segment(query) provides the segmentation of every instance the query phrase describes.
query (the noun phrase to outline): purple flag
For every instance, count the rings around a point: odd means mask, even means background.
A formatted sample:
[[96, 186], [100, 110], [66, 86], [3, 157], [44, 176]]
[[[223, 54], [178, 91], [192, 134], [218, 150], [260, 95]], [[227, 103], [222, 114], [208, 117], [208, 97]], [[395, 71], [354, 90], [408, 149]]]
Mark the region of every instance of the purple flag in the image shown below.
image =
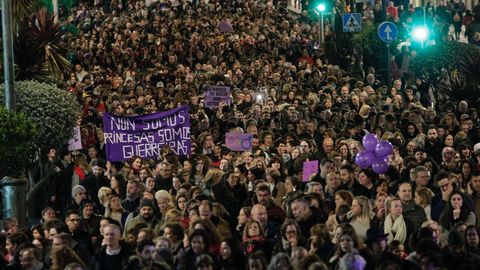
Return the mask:
[[318, 173], [319, 169], [319, 164], [318, 160], [314, 160], [312, 161], [305, 161], [303, 164], [303, 182], [308, 182], [310, 178], [311, 175]]
[[230, 91], [230, 87], [228, 86], [207, 86], [205, 93], [204, 104], [206, 108], [216, 108], [218, 107], [220, 102], [224, 102], [228, 105], [230, 105], [231, 100]]
[[187, 104], [168, 111], [146, 115], [131, 117], [116, 116], [106, 113], [103, 119], [107, 158], [110, 161], [124, 161], [136, 155], [142, 158], [150, 158], [155, 159], [161, 155], [161, 150], [164, 145], [169, 145], [174, 153], [178, 155], [189, 155], [191, 152], [190, 127], [189, 110]]
[[82, 147], [81, 135], [80, 126], [79, 128], [78, 126], [74, 128], [74, 134], [72, 138], [68, 141], [68, 148], [67, 146], [68, 151], [80, 150]]
[[251, 151], [252, 149], [252, 138], [253, 138], [252, 134], [244, 133], [226, 133], [225, 138], [225, 143], [226, 147], [233, 151], [238, 151], [242, 152], [247, 151]]

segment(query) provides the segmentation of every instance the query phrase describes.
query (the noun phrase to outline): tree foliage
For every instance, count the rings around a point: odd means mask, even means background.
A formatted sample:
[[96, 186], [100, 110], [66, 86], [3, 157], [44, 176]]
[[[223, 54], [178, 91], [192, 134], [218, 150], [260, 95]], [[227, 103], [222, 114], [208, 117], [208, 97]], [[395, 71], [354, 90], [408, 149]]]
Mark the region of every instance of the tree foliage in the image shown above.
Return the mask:
[[25, 173], [28, 166], [33, 160], [37, 154], [35, 145], [31, 139], [37, 136], [37, 130], [35, 124], [22, 113], [9, 112], [5, 107], [0, 106], [0, 179], [5, 176], [18, 177]]
[[480, 96], [480, 48], [470, 44], [457, 42], [444, 42], [433, 46], [428, 47], [418, 53], [411, 63], [411, 69], [415, 74], [424, 76], [430, 78], [432, 83], [436, 86], [440, 101], [445, 100], [451, 100], [455, 101], [464, 100], [468, 100], [475, 103]]
[[60, 75], [65, 71], [71, 69], [71, 64], [64, 56], [66, 53], [64, 49], [57, 44], [62, 44], [61, 39], [62, 34], [61, 30], [61, 23], [54, 23], [54, 17], [48, 14], [46, 8], [41, 8], [37, 13], [35, 17], [29, 17], [20, 23], [18, 36], [14, 39], [15, 63], [18, 67], [18, 74], [15, 76], [20, 80], [34, 79], [40, 81], [52, 74]]
[[[384, 66], [383, 62], [381, 62], [381, 56], [385, 55], [386, 47], [385, 43], [381, 41], [377, 34], [378, 24], [372, 24], [364, 27], [361, 32], [355, 33], [352, 38], [352, 42], [354, 45], [355, 50], [363, 56], [364, 67], [372, 66], [375, 67]], [[391, 45], [391, 50], [392, 56], [394, 52], [397, 42], [393, 42]]]
[[[59, 89], [55, 86], [34, 81], [20, 81], [15, 84], [17, 107], [17, 111], [24, 113], [27, 118], [36, 124], [38, 131], [37, 135], [31, 138], [37, 147], [41, 149], [47, 146], [63, 146], [73, 136], [73, 129], [76, 125], [77, 117], [79, 113], [79, 109], [76, 104], [78, 104], [73, 96], [67, 92]], [[0, 87], [0, 102], [4, 103], [4, 90], [2, 84]]]

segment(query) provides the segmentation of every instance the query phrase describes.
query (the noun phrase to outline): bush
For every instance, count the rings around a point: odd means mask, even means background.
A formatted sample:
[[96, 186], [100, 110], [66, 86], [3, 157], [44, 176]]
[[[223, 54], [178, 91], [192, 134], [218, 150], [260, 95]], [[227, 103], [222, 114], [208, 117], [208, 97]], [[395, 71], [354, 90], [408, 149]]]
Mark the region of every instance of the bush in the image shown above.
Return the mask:
[[[364, 67], [368, 67], [371, 66], [376, 67], [385, 66], [382, 59], [386, 59], [386, 46], [384, 42], [382, 42], [378, 36], [378, 24], [365, 25], [361, 32], [353, 34], [352, 41], [354, 45], [355, 50], [363, 56]], [[396, 52], [396, 47], [398, 43], [398, 40], [390, 44], [391, 54], [393, 56]]]
[[[66, 91], [58, 89], [56, 86], [34, 81], [21, 81], [15, 83], [16, 99], [17, 111], [24, 113], [28, 120], [30, 120], [37, 126], [38, 132], [35, 136], [30, 138], [40, 150], [47, 146], [64, 146], [73, 134], [73, 129], [76, 125], [77, 118], [79, 111], [78, 103], [74, 97]], [[0, 102], [4, 103], [4, 90], [2, 84], [0, 87]]]
[[37, 130], [33, 122], [27, 119], [23, 113], [17, 113], [8, 111], [5, 107], [0, 107], [0, 179], [5, 176], [18, 177], [25, 173], [28, 166], [36, 155], [36, 147], [32, 140], [37, 134]]
[[468, 100], [474, 107], [480, 97], [480, 78], [479, 74], [480, 66], [480, 48], [474, 45], [470, 44], [455, 42], [445, 42], [436, 45], [427, 47], [419, 52], [417, 56], [412, 60], [410, 68], [415, 75], [422, 75], [430, 79], [432, 83], [436, 88], [436, 101], [445, 102], [449, 100], [456, 102], [462, 100]]

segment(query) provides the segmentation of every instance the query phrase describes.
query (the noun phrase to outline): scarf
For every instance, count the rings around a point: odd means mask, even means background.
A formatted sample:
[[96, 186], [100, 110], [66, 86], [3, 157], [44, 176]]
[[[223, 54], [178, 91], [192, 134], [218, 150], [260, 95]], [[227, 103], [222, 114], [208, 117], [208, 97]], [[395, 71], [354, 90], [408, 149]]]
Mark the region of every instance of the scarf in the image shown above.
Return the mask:
[[245, 247], [245, 252], [246, 254], [250, 254], [253, 253], [258, 246], [260, 244], [264, 242], [265, 241], [265, 237], [261, 236], [257, 236], [255, 237], [251, 237], [244, 239]]
[[81, 168], [77, 166], [77, 168], [76, 166], [74, 170], [75, 174], [77, 174], [79, 177], [80, 181], [84, 180], [86, 176], [83, 170], [82, 168], [81, 170]]
[[407, 230], [403, 215], [400, 215], [394, 222], [390, 213], [385, 219], [384, 230], [385, 233], [388, 233], [387, 239], [389, 244], [392, 240], [397, 240], [403, 243], [405, 242], [407, 235]]

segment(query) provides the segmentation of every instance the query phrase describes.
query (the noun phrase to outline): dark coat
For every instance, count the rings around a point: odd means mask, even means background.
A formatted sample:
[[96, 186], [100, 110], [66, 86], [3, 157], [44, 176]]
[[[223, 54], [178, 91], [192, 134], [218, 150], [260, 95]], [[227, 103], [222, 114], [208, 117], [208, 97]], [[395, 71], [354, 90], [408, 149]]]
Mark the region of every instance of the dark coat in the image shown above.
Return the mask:
[[86, 190], [90, 198], [94, 201], [95, 205], [100, 205], [100, 203], [98, 197], [98, 190], [102, 187], [110, 187], [110, 183], [109, 179], [105, 176], [100, 174], [99, 178], [92, 174], [83, 180], [80, 184], [85, 187]]
[[310, 210], [311, 210], [311, 214], [308, 218], [303, 220], [297, 221], [299, 225], [301, 233], [301, 236], [305, 239], [309, 239], [310, 237], [310, 228], [317, 224], [325, 224], [328, 218], [328, 214], [316, 208], [311, 207]]
[[[106, 246], [104, 246], [91, 258], [90, 263], [90, 270], [101, 270], [112, 269], [112, 267], [116, 267], [111, 265], [107, 265], [107, 261]], [[122, 260], [119, 264], [121, 268], [117, 268], [117, 269], [121, 269], [128, 264], [128, 260], [130, 256], [134, 254], [130, 246], [125, 242], [121, 241], [120, 243], [121, 247], [120, 256]]]

